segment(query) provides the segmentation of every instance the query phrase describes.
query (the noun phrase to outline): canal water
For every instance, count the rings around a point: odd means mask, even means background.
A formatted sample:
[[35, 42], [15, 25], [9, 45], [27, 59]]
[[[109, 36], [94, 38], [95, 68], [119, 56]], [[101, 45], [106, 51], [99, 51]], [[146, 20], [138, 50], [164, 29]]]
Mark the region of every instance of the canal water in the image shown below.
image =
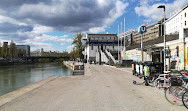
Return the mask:
[[71, 70], [66, 67], [62, 66], [62, 64], [60, 63], [38, 63], [34, 64], [22, 64], [12, 65], [0, 66], [0, 96], [15, 90], [23, 87], [32, 83], [34, 83], [47, 78], [50, 76], [71, 76], [72, 73]]

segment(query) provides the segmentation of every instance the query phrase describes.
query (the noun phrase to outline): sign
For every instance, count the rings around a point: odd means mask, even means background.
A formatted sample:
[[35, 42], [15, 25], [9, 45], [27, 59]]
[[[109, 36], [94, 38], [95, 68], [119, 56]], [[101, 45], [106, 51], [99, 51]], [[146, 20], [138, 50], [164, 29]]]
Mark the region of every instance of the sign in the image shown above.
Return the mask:
[[142, 33], [146, 32], [146, 26], [139, 26], [138, 29], [138, 33]]

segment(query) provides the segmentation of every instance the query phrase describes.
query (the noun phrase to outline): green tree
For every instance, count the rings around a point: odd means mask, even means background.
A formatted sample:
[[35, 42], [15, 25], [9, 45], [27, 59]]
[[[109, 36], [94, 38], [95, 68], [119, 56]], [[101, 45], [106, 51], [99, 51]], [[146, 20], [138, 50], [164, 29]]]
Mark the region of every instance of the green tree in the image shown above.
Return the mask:
[[84, 57], [82, 53], [83, 50], [82, 41], [81, 42], [83, 35], [83, 33], [78, 33], [75, 37], [72, 44], [75, 46], [76, 55], [76, 59], [77, 58], [83, 59]]
[[18, 49], [18, 57], [22, 57], [25, 56], [25, 52], [26, 54], [25, 50], [21, 49]]
[[7, 57], [7, 49], [3, 44], [1, 51], [2, 57], [5, 58]]
[[0, 47], [0, 57], [3, 57], [2, 52], [2, 47]]
[[76, 58], [76, 53], [77, 53], [74, 47], [73, 49], [69, 54], [71, 60], [75, 60]]
[[15, 54], [16, 46], [14, 42], [12, 40], [10, 46], [9, 50], [9, 54], [12, 59], [14, 58]]

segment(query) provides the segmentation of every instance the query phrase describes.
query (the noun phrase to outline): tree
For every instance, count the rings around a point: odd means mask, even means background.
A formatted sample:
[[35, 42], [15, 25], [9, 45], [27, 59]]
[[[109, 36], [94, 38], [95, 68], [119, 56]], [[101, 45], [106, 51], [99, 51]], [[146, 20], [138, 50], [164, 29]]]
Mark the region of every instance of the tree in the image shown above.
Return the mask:
[[24, 57], [26, 52], [26, 51], [22, 49], [18, 49], [18, 57]]
[[10, 46], [9, 50], [9, 54], [12, 59], [14, 58], [15, 54], [16, 47], [14, 42], [12, 40]]
[[69, 53], [70, 57], [71, 60], [75, 60], [76, 58], [76, 53], [77, 53], [74, 47], [73, 50]]
[[2, 47], [0, 47], [0, 57], [3, 57], [2, 52]]
[[83, 59], [84, 57], [82, 53], [83, 50], [82, 41], [81, 42], [83, 35], [83, 33], [78, 33], [75, 37], [72, 44], [76, 46], [73, 47], [75, 47], [76, 55], [77, 58]]
[[2, 57], [5, 58], [9, 55], [8, 54], [7, 50], [8, 50], [6, 46], [4, 45], [3, 44], [1, 51]]

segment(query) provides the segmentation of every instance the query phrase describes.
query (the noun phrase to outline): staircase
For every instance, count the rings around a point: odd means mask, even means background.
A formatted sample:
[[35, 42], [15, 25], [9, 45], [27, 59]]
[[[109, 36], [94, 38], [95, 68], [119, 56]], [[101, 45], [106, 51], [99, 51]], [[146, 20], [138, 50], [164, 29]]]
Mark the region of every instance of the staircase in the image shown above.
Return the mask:
[[106, 63], [110, 62], [109, 61], [109, 60], [105, 54], [102, 50], [100, 50], [101, 56], [101, 62]]
[[115, 65], [117, 62], [110, 52], [107, 50], [105, 50], [106, 55], [110, 58], [111, 62], [112, 60]]

